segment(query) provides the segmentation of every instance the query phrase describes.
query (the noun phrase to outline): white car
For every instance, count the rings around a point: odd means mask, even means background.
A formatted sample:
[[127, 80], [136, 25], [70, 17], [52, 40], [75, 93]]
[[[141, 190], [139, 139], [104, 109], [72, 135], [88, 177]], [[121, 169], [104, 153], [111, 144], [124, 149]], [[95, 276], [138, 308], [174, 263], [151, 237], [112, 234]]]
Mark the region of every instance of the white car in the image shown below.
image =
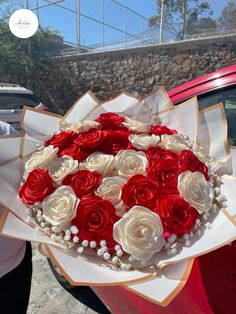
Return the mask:
[[44, 105], [40, 103], [33, 93], [32, 91], [18, 85], [12, 84], [0, 83], [0, 120], [12, 124], [18, 128], [19, 126], [20, 117], [22, 110], [24, 106], [28, 106], [44, 110], [48, 108], [44, 106]]

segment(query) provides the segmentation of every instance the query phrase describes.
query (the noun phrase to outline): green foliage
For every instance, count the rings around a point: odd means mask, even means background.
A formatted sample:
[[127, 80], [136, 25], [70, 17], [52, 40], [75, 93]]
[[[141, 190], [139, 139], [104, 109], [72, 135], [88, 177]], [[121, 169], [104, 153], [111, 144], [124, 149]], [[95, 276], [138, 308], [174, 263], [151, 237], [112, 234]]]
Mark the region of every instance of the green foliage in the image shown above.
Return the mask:
[[235, 32], [236, 30], [236, 5], [235, 1], [229, 1], [226, 5], [222, 11], [219, 21], [220, 22], [220, 26], [225, 30], [227, 30], [230, 32]]
[[44, 67], [45, 65], [41, 60], [42, 52], [47, 45], [52, 41], [57, 34], [49, 29], [39, 29], [35, 35], [30, 38], [26, 39], [21, 39], [14, 36], [10, 31], [7, 23], [1, 23], [0, 26], [0, 73], [15, 73], [15, 75], [25, 72], [32, 74], [39, 67]]
[[191, 20], [189, 22], [188, 20], [186, 25], [187, 33], [191, 35], [200, 34], [206, 34], [208, 33], [212, 35], [216, 31], [218, 26], [216, 21], [212, 19], [209, 17], [204, 17], [200, 18], [196, 21], [193, 24]]
[[[165, 27], [175, 32], [178, 38], [185, 38], [187, 34], [191, 33], [195, 28], [200, 28], [206, 25], [211, 25], [212, 27], [216, 27], [215, 21], [210, 18], [210, 16], [212, 13], [209, 3], [207, 1], [199, 0], [164, 0], [163, 21], [164, 27]], [[157, 0], [157, 10], [158, 14], [150, 18], [149, 25], [152, 26], [160, 22], [160, 16], [162, 0]]]

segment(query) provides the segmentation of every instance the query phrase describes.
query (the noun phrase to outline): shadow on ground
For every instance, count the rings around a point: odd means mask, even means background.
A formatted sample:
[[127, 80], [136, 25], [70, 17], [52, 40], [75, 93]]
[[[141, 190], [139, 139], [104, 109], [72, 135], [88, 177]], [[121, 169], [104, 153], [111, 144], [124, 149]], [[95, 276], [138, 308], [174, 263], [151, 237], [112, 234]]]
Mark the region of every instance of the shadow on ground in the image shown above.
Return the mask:
[[97, 296], [90, 287], [86, 286], [71, 286], [69, 282], [67, 281], [65, 277], [61, 276], [56, 269], [55, 265], [54, 265], [50, 259], [48, 259], [48, 262], [51, 269], [53, 273], [57, 280], [63, 288], [67, 290], [67, 292], [71, 294], [77, 300], [93, 310], [100, 314], [111, 314], [111, 313], [103, 303]]

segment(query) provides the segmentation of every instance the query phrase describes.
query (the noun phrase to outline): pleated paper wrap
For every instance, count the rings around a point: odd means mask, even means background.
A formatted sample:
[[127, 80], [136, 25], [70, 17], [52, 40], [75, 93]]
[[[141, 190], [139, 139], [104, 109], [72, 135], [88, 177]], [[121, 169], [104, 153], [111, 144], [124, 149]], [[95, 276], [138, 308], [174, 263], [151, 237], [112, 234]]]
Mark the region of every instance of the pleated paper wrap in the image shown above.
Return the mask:
[[[121, 285], [126, 286], [129, 290], [157, 303], [166, 306], [183, 287], [191, 270], [194, 257], [207, 253], [236, 239], [236, 208], [235, 204], [236, 178], [229, 175], [236, 172], [230, 157], [230, 149], [227, 142], [227, 124], [224, 112], [223, 104], [217, 104], [200, 112], [198, 110], [197, 97], [193, 98], [177, 106], [172, 105], [168, 96], [163, 88], [158, 88], [155, 92], [142, 99], [123, 93], [108, 101], [100, 103], [90, 91], [80, 98], [64, 116], [57, 115], [47, 112], [40, 112], [35, 109], [25, 107], [22, 114], [21, 125], [23, 132], [18, 136], [0, 136], [0, 201], [5, 210], [1, 218], [0, 225], [1, 235], [18, 238], [45, 244], [49, 255], [72, 285], [106, 286]], [[228, 200], [228, 208], [220, 210], [210, 222], [211, 228], [205, 228], [203, 235], [199, 237], [195, 233], [191, 246], [182, 248], [181, 252], [174, 256], [170, 256], [165, 252], [160, 253], [154, 262], [156, 267], [139, 270], [124, 271], [115, 269], [96, 256], [86, 257], [77, 254], [73, 249], [65, 250], [62, 245], [36, 232], [27, 222], [27, 209], [18, 197], [18, 189], [23, 173], [24, 162], [35, 149], [37, 144], [43, 143], [45, 137], [59, 130], [60, 121], [76, 122], [86, 119], [94, 120], [99, 114], [110, 111], [117, 112], [137, 120], [154, 124], [162, 123], [169, 127], [187, 135], [196, 143], [204, 147], [206, 153], [217, 159], [217, 172], [223, 175], [222, 179], [224, 183], [221, 190]], [[231, 148], [231, 152], [235, 156], [235, 149]]]

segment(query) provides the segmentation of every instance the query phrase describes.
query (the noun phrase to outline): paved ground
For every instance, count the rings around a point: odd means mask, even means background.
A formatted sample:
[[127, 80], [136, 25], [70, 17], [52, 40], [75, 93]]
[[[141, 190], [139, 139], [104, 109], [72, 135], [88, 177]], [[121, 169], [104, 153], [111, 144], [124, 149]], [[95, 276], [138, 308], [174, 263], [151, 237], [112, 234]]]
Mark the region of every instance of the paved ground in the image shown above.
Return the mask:
[[106, 308], [102, 309], [102, 304], [96, 304], [97, 300], [95, 300], [95, 297], [89, 294], [89, 288], [86, 287], [77, 289], [76, 292], [79, 297], [82, 296], [85, 301], [84, 303], [89, 304], [92, 299], [92, 303], [91, 307], [97, 311], [95, 311], [81, 303], [63, 288], [61, 286], [56, 279], [53, 274], [48, 264], [47, 259], [38, 253], [36, 248], [33, 245], [33, 277], [32, 282], [31, 295], [28, 309], [27, 314], [92, 314], [101, 313], [99, 314], [107, 313], [105, 309]]

